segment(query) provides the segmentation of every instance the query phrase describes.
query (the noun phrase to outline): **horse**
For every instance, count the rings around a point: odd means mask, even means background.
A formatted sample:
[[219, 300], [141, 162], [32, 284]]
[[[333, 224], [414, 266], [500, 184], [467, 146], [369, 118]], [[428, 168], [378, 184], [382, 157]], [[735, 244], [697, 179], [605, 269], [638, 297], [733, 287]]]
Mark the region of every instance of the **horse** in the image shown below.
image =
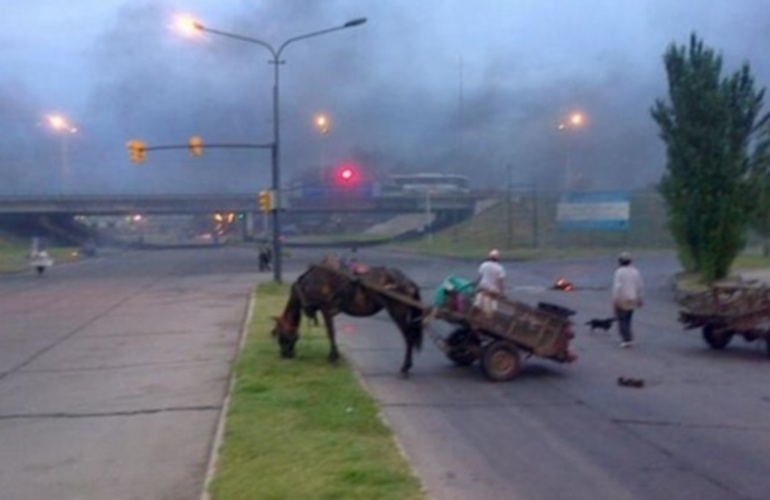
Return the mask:
[[[291, 286], [288, 301], [280, 317], [273, 317], [275, 324], [271, 334], [277, 339], [282, 357], [293, 358], [295, 354], [295, 345], [299, 338], [298, 332], [303, 313], [318, 324], [316, 313], [320, 312], [323, 317], [330, 346], [328, 360], [333, 363], [340, 359], [335, 337], [334, 316], [342, 313], [356, 317], [370, 317], [385, 309], [401, 331], [406, 345], [405, 355], [400, 370], [401, 375], [407, 378], [412, 365], [412, 352], [421, 348], [423, 337], [423, 309], [418, 305], [421, 301], [419, 287], [401, 271], [395, 268], [358, 266], [350, 272], [334, 258], [325, 258], [321, 264], [311, 265]], [[389, 291], [407, 297], [407, 301], [401, 301], [389, 295]], [[379, 292], [365, 285], [370, 284], [386, 292]]]

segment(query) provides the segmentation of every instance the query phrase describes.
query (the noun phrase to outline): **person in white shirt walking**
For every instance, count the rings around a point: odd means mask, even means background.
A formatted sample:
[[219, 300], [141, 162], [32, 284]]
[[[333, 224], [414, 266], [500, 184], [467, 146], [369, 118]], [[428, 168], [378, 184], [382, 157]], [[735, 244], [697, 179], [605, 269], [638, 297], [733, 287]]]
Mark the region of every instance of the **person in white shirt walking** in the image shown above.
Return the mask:
[[477, 291], [474, 305], [480, 309], [485, 314], [490, 317], [497, 308], [497, 303], [496, 296], [504, 294], [505, 288], [504, 281], [506, 274], [504, 267], [499, 262], [500, 255], [498, 249], [494, 249], [489, 252], [488, 257], [480, 266], [478, 270], [477, 285], [476, 289]]
[[613, 306], [618, 325], [618, 331], [621, 337], [621, 347], [627, 348], [631, 346], [634, 339], [632, 328], [632, 319], [635, 310], [643, 305], [643, 281], [637, 268], [632, 265], [630, 253], [624, 252], [619, 255], [618, 261], [619, 265], [614, 273], [612, 291], [612, 298]]

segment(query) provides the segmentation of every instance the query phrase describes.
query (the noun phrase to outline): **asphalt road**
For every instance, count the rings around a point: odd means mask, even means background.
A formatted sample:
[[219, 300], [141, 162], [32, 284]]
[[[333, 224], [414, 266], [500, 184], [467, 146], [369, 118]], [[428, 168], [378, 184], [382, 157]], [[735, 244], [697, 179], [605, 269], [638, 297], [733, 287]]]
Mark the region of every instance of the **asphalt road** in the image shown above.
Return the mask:
[[255, 250], [219, 249], [129, 252], [54, 266], [41, 277], [28, 273], [0, 276], [0, 498], [16, 500], [79, 499], [195, 499], [201, 494], [215, 429], [228, 386], [231, 361], [235, 355], [251, 291], [258, 277]]
[[[416, 360], [411, 379], [397, 377], [403, 351], [400, 334], [384, 315], [363, 319], [337, 317], [340, 342], [384, 412], [430, 496], [436, 499], [478, 499], [767, 498], [770, 442], [770, 376], [763, 346], [739, 342], [722, 353], [706, 349], [697, 333], [683, 332], [677, 322], [669, 281], [677, 266], [671, 256], [640, 256], [637, 262], [647, 281], [648, 301], [636, 318], [638, 344], [631, 350], [619, 349], [615, 332], [589, 332], [585, 320], [609, 315], [607, 284], [615, 265], [613, 256], [558, 262], [506, 263], [513, 296], [525, 301], [549, 300], [577, 309], [575, 349], [581, 358], [570, 366], [531, 357], [515, 382], [496, 384], [486, 381], [477, 367], [456, 368], [428, 341]], [[28, 273], [0, 278], [0, 499], [189, 499], [199, 495], [251, 287], [258, 278], [254, 250], [227, 248], [220, 249], [133, 252], [54, 267], [40, 279]], [[360, 249], [361, 261], [399, 266], [425, 288], [424, 302], [444, 276], [452, 272], [472, 278], [478, 263]], [[296, 250], [285, 263], [287, 281], [320, 253]], [[579, 291], [568, 293], [546, 290], [560, 276], [576, 283]], [[619, 387], [618, 376], [642, 377], [647, 384], [641, 389]], [[437, 333], [446, 333], [446, 325], [436, 324]]]
[[[431, 497], [440, 500], [505, 498], [528, 499], [768, 499], [770, 460], [770, 361], [765, 357], [764, 344], [739, 341], [722, 353], [708, 350], [697, 332], [684, 332], [676, 320], [677, 309], [672, 301], [671, 278], [678, 266], [670, 255], [640, 256], [636, 262], [647, 280], [647, 304], [636, 316], [637, 344], [631, 349], [620, 349], [615, 331], [590, 333], [585, 323], [589, 318], [610, 316], [608, 285], [616, 263], [613, 255], [588, 259], [554, 262], [506, 263], [513, 297], [533, 303], [543, 299], [577, 309], [575, 349], [581, 358], [570, 366], [535, 358], [528, 359], [518, 379], [508, 383], [488, 383], [478, 368], [456, 368], [429, 342], [416, 360], [412, 377], [405, 381], [396, 376], [404, 348], [399, 333], [384, 315], [363, 320], [340, 316], [337, 323], [343, 348], [380, 404]], [[426, 288], [426, 294], [449, 272], [473, 277], [478, 263], [391, 255], [362, 251], [360, 257], [364, 262], [397, 264]], [[570, 293], [546, 290], [558, 277], [567, 277], [580, 288]], [[619, 376], [645, 379], [645, 388], [626, 388], [616, 384]]]

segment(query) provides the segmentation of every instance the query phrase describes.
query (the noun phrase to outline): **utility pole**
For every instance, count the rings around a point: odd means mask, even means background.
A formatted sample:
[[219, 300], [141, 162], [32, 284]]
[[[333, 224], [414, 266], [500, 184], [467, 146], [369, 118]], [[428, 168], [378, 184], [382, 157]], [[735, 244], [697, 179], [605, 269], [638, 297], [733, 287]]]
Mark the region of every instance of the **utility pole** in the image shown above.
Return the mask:
[[507, 229], [507, 248], [511, 249], [513, 245], [513, 232], [512, 209], [512, 199], [511, 201], [512, 193], [512, 164], [508, 164], [507, 169], [507, 195], [506, 199]]
[[536, 183], [532, 183], [532, 218], [533, 240], [533, 246], [538, 249], [539, 245], [539, 213], [538, 215], [539, 206], [538, 208], [539, 203], [537, 185]]

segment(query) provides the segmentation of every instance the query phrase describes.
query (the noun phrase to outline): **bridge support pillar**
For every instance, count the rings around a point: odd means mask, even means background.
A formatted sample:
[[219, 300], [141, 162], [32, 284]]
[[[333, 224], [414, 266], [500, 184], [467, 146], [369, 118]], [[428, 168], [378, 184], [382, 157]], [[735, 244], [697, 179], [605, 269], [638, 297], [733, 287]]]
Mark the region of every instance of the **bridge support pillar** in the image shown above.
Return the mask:
[[243, 230], [243, 237], [245, 241], [253, 241], [255, 234], [255, 215], [253, 211], [248, 211], [245, 215]]

